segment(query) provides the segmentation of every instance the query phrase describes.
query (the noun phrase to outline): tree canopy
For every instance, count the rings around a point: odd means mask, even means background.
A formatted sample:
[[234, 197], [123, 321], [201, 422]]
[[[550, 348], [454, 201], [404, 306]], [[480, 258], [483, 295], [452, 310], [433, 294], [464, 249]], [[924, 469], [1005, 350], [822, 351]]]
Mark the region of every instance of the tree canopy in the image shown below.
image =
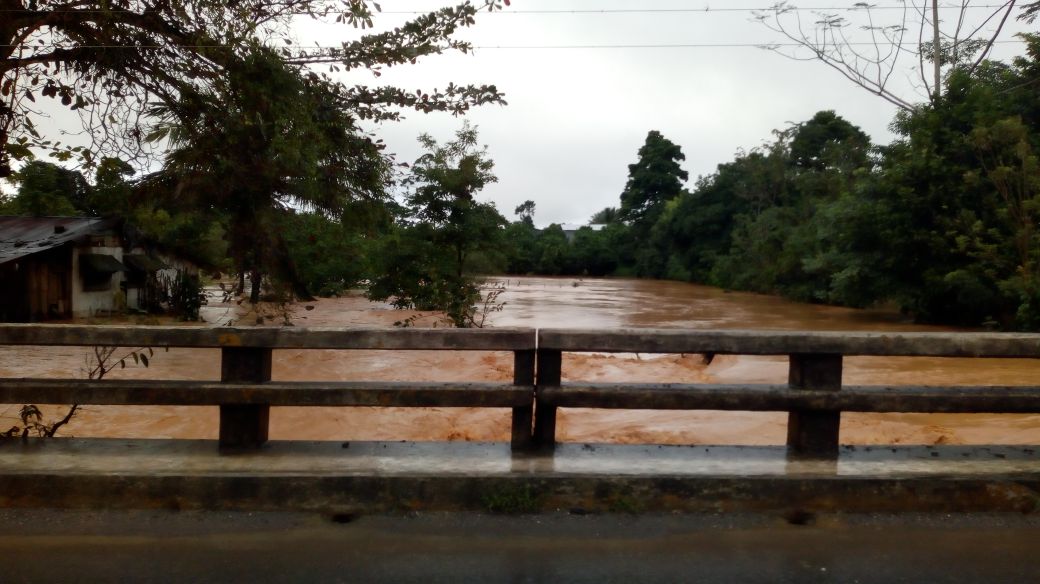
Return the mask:
[[680, 162], [686, 160], [680, 148], [655, 130], [648, 132], [644, 145], [638, 151], [639, 160], [629, 166], [629, 178], [621, 195], [620, 218], [626, 221], [639, 224], [652, 223], [657, 217], [664, 203], [679, 195], [682, 190], [682, 183], [688, 179], [688, 173], [680, 167]]
[[389, 168], [380, 151], [380, 146], [358, 128], [354, 118], [336, 104], [336, 87], [317, 75], [298, 72], [269, 49], [258, 47], [226, 70], [223, 76], [204, 91], [185, 93], [178, 101], [155, 108], [153, 115], [165, 121], [150, 133], [149, 139], [168, 139], [172, 147], [162, 172], [170, 188], [195, 201], [196, 208], [208, 209], [226, 220], [230, 254], [238, 271], [251, 274], [251, 301], [259, 300], [261, 280], [267, 275], [293, 287], [296, 296], [309, 297], [285, 244], [279, 224], [290, 209], [301, 208], [339, 218], [356, 204], [381, 202], [389, 177]]
[[[287, 63], [299, 67], [324, 63], [333, 71], [368, 71], [377, 76], [382, 68], [417, 62], [421, 57], [449, 50], [469, 51], [469, 45], [452, 37], [459, 28], [472, 25], [477, 10], [499, 8], [499, 0], [467, 1], [422, 15], [390, 31], [364, 35], [332, 47], [309, 48], [291, 37], [291, 22], [302, 18], [335, 22], [359, 28], [371, 27], [380, 7], [369, 0], [244, 0], [233, 2], [206, 0], [0, 0], [0, 149], [0, 178], [12, 173], [11, 160], [31, 157], [33, 148], [49, 149], [62, 159], [77, 155], [91, 163], [99, 152], [132, 160], [148, 150], [144, 125], [151, 123], [146, 114], [150, 103], [174, 103], [185, 94], [206, 90], [256, 45], [270, 47]], [[403, 109], [462, 113], [474, 104], [502, 102], [502, 96], [493, 85], [448, 85], [440, 91], [415, 91], [392, 87], [335, 83], [337, 105], [358, 119], [395, 119]], [[41, 106], [37, 98], [50, 98], [79, 113], [92, 146], [71, 148], [44, 134], [37, 125]]]
[[474, 306], [480, 299], [480, 286], [468, 270], [476, 253], [498, 253], [502, 243], [502, 228], [506, 222], [494, 205], [476, 200], [477, 193], [485, 186], [498, 180], [493, 172], [494, 165], [485, 148], [479, 146], [477, 129], [465, 123], [452, 141], [441, 144], [427, 134], [418, 138], [426, 152], [416, 160], [405, 183], [409, 190], [401, 223], [391, 238], [387, 239], [380, 257], [380, 267], [369, 289], [369, 298], [383, 300], [392, 298], [397, 307], [443, 311], [456, 327], [475, 326]]

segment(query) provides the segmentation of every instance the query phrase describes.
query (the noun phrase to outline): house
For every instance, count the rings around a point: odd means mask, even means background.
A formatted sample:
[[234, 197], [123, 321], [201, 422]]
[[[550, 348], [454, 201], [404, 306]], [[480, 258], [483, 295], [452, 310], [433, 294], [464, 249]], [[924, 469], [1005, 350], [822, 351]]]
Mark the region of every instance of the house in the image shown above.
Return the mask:
[[168, 262], [139, 248], [129, 248], [122, 236], [117, 220], [82, 217], [49, 217], [39, 218], [0, 216], [0, 322], [24, 322], [92, 316], [131, 309], [147, 309], [155, 299], [157, 278], [177, 271]]

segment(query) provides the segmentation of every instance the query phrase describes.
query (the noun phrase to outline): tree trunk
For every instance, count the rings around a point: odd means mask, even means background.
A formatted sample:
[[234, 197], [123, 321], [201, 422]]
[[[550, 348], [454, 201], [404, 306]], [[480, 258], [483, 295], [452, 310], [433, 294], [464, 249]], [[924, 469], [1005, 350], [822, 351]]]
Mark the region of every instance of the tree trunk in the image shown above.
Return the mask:
[[937, 102], [941, 95], [941, 50], [939, 20], [938, 0], [932, 0], [933, 38], [933, 54], [934, 76], [934, 81], [933, 102]]
[[260, 301], [261, 283], [262, 276], [258, 270], [252, 270], [250, 274], [251, 286], [250, 303], [255, 305]]

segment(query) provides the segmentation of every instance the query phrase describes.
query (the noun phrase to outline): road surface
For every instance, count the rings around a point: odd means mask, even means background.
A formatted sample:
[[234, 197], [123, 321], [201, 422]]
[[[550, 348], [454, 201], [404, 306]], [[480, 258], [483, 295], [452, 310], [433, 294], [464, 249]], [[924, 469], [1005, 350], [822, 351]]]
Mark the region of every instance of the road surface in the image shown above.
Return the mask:
[[1040, 582], [1040, 516], [1013, 514], [814, 516], [793, 511], [785, 514], [589, 515], [577, 510], [530, 516], [501, 516], [465, 513], [385, 516], [149, 511], [0, 510], [0, 582], [21, 582], [441, 582], [587, 582], [596, 584], [646, 582], [844, 583], [903, 582]]

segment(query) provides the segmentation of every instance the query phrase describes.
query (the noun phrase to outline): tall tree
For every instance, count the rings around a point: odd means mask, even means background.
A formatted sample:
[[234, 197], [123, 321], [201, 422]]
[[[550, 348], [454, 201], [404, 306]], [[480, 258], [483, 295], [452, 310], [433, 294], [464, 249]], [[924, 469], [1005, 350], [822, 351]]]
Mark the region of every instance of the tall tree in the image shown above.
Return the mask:
[[527, 200], [515, 208], [514, 212], [522, 222], [533, 227], [533, 218], [535, 210], [535, 201]]
[[[174, 103], [186, 92], [196, 92], [213, 84], [252, 45], [270, 46], [293, 65], [326, 64], [338, 71], [369, 71], [378, 75], [381, 68], [415, 62], [419, 58], [449, 50], [469, 51], [469, 43], [452, 38], [457, 29], [471, 25], [478, 9], [500, 7], [499, 0], [468, 1], [425, 14], [391, 31], [365, 35], [333, 47], [311, 48], [290, 36], [291, 23], [306, 19], [337, 22], [362, 28], [373, 26], [378, 4], [369, 0], [241, 0], [234, 2], [199, 0], [0, 0], [0, 178], [11, 174], [11, 160], [31, 157], [34, 146], [50, 149], [63, 159], [78, 155], [90, 163], [99, 151], [130, 158], [148, 151], [142, 126], [150, 123], [146, 115], [150, 102]], [[365, 119], [396, 119], [401, 108], [425, 112], [436, 111], [463, 112], [474, 104], [500, 102], [502, 96], [492, 85], [449, 86], [432, 92], [342, 84], [337, 95], [340, 106]], [[90, 148], [69, 148], [43, 133], [37, 126], [41, 97], [48, 97], [79, 113], [92, 144]]]
[[637, 226], [642, 226], [646, 231], [655, 222], [665, 203], [680, 194], [683, 184], [688, 178], [688, 173], [679, 166], [686, 159], [679, 146], [673, 143], [654, 129], [648, 133], [644, 144], [638, 151], [639, 160], [629, 166], [629, 178], [621, 195], [620, 218]]

